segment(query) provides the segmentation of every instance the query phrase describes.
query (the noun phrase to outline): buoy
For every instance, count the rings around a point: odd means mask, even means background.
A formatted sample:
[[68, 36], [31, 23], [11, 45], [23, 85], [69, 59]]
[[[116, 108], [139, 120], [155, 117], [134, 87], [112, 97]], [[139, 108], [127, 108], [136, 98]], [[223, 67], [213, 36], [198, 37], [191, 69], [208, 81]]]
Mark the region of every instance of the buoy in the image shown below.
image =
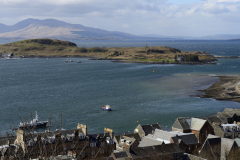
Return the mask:
[[157, 103], [156, 102], [156, 104], [157, 104]]
[[138, 112], [140, 112], [139, 110]]
[[137, 123], [139, 122], [138, 120]]
[[18, 109], [20, 109], [19, 107]]
[[139, 98], [138, 97], [138, 99], [139, 99]]

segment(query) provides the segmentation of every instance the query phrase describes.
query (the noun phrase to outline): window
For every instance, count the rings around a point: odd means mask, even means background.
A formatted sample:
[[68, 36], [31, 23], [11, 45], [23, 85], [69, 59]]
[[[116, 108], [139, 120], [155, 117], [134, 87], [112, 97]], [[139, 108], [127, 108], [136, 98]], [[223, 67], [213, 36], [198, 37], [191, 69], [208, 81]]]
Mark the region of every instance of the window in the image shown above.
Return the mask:
[[71, 149], [73, 149], [73, 144], [70, 145]]
[[103, 154], [104, 154], [104, 149], [101, 149], [100, 153]]
[[94, 143], [93, 141], [91, 144], [90, 142], [90, 147], [95, 147], [96, 145], [95, 141]]
[[104, 146], [105, 144], [105, 142], [101, 142], [101, 146]]
[[85, 155], [85, 151], [82, 151], [81, 156], [84, 157]]
[[92, 150], [91, 153], [92, 156], [96, 155], [95, 154], [95, 150]]
[[63, 148], [65, 152], [66, 150], [66, 146], [64, 144]]

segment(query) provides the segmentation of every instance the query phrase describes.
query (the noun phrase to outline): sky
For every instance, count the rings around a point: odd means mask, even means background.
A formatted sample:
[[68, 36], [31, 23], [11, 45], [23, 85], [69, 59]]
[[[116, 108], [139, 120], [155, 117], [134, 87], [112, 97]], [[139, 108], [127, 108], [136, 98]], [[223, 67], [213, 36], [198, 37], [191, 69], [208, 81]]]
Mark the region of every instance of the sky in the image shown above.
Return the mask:
[[143, 35], [152, 34], [171, 36], [202, 36], [220, 34], [240, 34], [240, 0], [0, 0], [0, 23], [8, 25], [12, 25], [27, 18], [44, 19], [52, 18], [74, 24], [81, 24], [85, 26], [98, 28], [110, 31], [119, 31], [137, 35]]

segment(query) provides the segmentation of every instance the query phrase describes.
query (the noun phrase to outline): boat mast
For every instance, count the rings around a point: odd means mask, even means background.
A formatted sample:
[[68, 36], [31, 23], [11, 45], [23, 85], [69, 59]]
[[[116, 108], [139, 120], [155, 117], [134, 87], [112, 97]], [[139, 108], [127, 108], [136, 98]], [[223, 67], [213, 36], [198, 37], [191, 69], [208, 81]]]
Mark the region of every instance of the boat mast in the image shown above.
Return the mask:
[[35, 119], [38, 120], [38, 117], [37, 112], [36, 110], [36, 115]]

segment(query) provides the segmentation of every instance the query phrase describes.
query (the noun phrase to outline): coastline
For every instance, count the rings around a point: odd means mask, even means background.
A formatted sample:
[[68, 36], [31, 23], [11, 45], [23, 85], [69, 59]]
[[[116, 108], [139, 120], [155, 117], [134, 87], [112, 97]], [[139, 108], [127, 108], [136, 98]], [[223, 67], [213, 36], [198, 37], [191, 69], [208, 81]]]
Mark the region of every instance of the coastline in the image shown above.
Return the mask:
[[212, 98], [217, 100], [221, 100], [232, 101], [240, 103], [240, 95], [236, 90], [235, 88], [238, 82], [239, 84], [240, 80], [240, 76], [216, 76], [219, 80], [211, 85], [209, 88], [202, 90], [197, 90], [204, 93], [204, 95], [199, 95], [196, 97], [207, 98]]

